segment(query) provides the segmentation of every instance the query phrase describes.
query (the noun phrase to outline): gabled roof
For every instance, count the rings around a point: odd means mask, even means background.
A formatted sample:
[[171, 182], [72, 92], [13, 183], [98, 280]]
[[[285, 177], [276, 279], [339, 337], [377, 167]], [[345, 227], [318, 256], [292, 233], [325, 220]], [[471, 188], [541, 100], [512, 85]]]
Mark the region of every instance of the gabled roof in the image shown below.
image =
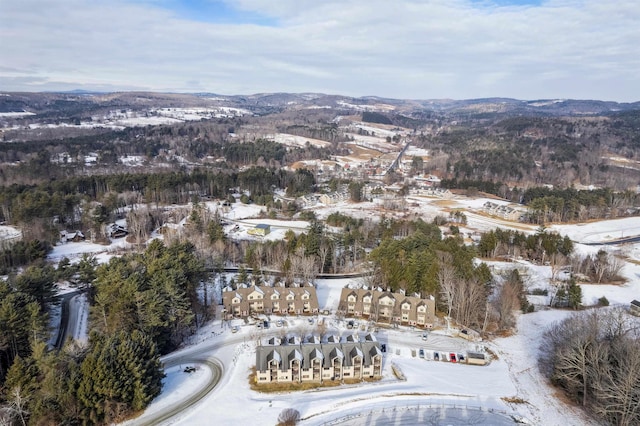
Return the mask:
[[282, 362], [281, 357], [279, 353], [274, 349], [268, 353], [266, 359], [268, 363], [269, 363], [274, 360], [279, 364]]
[[375, 336], [373, 334], [369, 333], [366, 335], [365, 336], [365, 341], [372, 342], [376, 342], [377, 340]]
[[353, 334], [351, 334], [347, 336], [346, 339], [347, 342], [358, 342], [359, 340], [358, 336]]
[[338, 336], [334, 335], [330, 335], [329, 337], [328, 335], [327, 342], [330, 343], [339, 343], [340, 339]]
[[351, 358], [360, 357], [360, 358], [364, 358], [364, 355], [362, 351], [357, 347], [355, 346], [350, 350], [349, 354]]
[[392, 293], [383, 293], [378, 299], [389, 298], [393, 300], [397, 300], [396, 299]]
[[316, 344], [320, 344], [321, 342], [320, 337], [318, 336], [312, 335], [308, 337], [307, 340], [308, 343]]
[[633, 305], [639, 307], [640, 307], [640, 301], [634, 299], [631, 303], [631, 305]]
[[324, 356], [322, 352], [319, 348], [315, 348], [310, 352], [309, 359], [312, 360], [316, 359], [323, 360], [324, 358]]
[[290, 364], [293, 360], [297, 360], [301, 362], [302, 362], [303, 358], [303, 356], [301, 352], [297, 349], [294, 349], [294, 350], [290, 352], [288, 357], [288, 361]]
[[329, 356], [330, 354], [330, 359], [336, 359], [334, 358], [344, 359], [344, 355], [342, 351], [342, 350], [337, 347], [335, 347], [330, 351]]
[[268, 342], [269, 345], [280, 345], [281, 343], [280, 339], [277, 337], [273, 337], [269, 339]]
[[376, 356], [380, 356], [383, 354], [378, 346], [372, 346], [370, 350], [369, 349], [369, 354], [371, 357]]

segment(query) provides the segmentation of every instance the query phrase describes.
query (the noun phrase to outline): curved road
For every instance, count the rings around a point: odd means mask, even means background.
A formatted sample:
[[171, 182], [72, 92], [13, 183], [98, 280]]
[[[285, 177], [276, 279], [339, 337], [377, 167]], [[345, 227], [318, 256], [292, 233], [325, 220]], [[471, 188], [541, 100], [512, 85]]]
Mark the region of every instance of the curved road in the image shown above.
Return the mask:
[[[220, 360], [210, 354], [211, 352], [226, 346], [231, 346], [240, 344], [246, 341], [247, 336], [240, 335], [221, 342], [203, 343], [195, 347], [183, 349], [165, 356], [161, 358], [165, 368], [172, 367], [179, 365], [196, 364], [204, 365], [212, 371], [212, 375], [209, 381], [197, 392], [183, 400], [177, 401], [164, 407], [158, 411], [146, 416], [144, 414], [140, 417], [126, 422], [127, 426], [131, 425], [140, 426], [147, 426], [156, 425], [174, 418], [187, 409], [195, 405], [214, 389], [222, 378], [224, 371], [224, 366]], [[278, 335], [279, 331], [274, 331], [261, 336], [266, 338]]]
[[133, 420], [128, 424], [143, 426], [152, 426], [157, 425], [171, 419], [196, 404], [217, 386], [220, 380], [224, 371], [222, 364], [219, 360], [213, 357], [202, 357], [194, 354], [193, 356], [184, 356], [169, 360], [164, 360], [164, 367], [167, 368], [186, 363], [193, 364], [203, 364], [212, 371], [212, 375], [209, 381], [200, 389], [195, 393], [183, 400], [177, 401], [164, 407], [158, 411], [148, 416]]

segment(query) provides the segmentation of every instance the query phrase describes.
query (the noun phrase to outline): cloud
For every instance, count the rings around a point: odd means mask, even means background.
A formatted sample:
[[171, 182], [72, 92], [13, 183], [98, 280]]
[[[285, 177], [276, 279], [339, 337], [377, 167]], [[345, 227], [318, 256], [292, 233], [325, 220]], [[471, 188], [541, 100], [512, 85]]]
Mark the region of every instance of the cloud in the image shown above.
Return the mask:
[[[0, 0], [0, 40], [10, 40], [0, 44], [0, 90], [33, 90], [71, 86], [133, 87], [153, 90], [208, 91], [227, 94], [282, 91], [305, 92], [317, 91], [354, 95], [373, 95], [408, 98], [462, 98], [504, 96], [526, 99], [551, 98], [593, 98], [634, 102], [640, 99], [640, 35], [636, 28], [640, 13], [635, 0], [608, 2], [589, 0], [547, 0], [538, 5], [462, 0], [296, 0], [229, 0], [224, 7], [236, 15], [251, 14], [251, 22], [239, 18], [237, 23], [219, 23], [188, 19], [160, 0], [141, 2], [121, 0], [98, 2], [87, 0], [24, 0], [19, 2]], [[255, 25], [255, 16], [264, 16], [269, 25]], [[28, 82], [28, 77], [38, 80], [37, 86]]]

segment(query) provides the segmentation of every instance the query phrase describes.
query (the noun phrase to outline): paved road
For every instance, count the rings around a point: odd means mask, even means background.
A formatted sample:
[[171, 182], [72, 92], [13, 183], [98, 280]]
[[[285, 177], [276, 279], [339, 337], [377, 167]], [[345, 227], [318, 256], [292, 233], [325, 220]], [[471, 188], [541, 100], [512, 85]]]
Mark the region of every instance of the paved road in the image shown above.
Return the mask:
[[[164, 365], [165, 369], [176, 366], [193, 364], [202, 365], [211, 370], [212, 374], [208, 382], [204, 385], [194, 394], [183, 400], [177, 401], [164, 407], [158, 411], [147, 415], [143, 415], [126, 423], [127, 426], [148, 426], [157, 425], [175, 418], [186, 410], [195, 405], [200, 401], [208, 394], [213, 391], [222, 378], [224, 373], [224, 366], [220, 360], [211, 355], [215, 351], [225, 346], [236, 346], [246, 341], [249, 337], [245, 335], [239, 335], [239, 336], [227, 339], [223, 342], [219, 342], [203, 343], [197, 346], [184, 349], [167, 355], [161, 358]], [[273, 330], [273, 331], [260, 333], [260, 338], [268, 338], [274, 336], [279, 335], [281, 331]]]
[[174, 402], [147, 416], [143, 416], [128, 423], [129, 425], [144, 426], [154, 426], [170, 420], [196, 404], [217, 386], [222, 376], [224, 371], [221, 361], [213, 357], [208, 357], [196, 354], [193, 354], [163, 361], [166, 369], [181, 364], [194, 364], [203, 365], [212, 372], [210, 380], [195, 393], [191, 395], [186, 399]]
[[58, 296], [61, 304], [61, 319], [57, 337], [54, 345], [56, 349], [60, 350], [70, 335], [73, 335], [73, 332], [77, 326], [78, 317], [76, 311], [73, 315], [73, 318], [70, 318], [71, 313], [70, 304], [72, 299], [87, 291], [85, 289], [81, 289]]
[[[619, 245], [629, 243], [633, 243], [640, 242], [640, 236], [628, 236], [630, 237], [626, 237], [615, 240], [603, 242], [581, 243], [582, 244], [590, 246], [609, 245]], [[575, 242], [579, 243], [578, 241]]]

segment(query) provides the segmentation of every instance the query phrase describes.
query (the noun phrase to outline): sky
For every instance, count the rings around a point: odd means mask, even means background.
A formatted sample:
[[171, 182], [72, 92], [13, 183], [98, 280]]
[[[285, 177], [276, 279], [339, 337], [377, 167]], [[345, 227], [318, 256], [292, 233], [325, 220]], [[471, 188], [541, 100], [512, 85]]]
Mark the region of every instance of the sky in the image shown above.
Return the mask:
[[377, 96], [408, 99], [465, 99], [489, 97], [507, 97], [521, 99], [595, 99], [628, 102], [640, 101], [640, 7], [637, 0], [183, 0], [0, 0], [0, 91], [62, 91], [78, 89], [104, 91], [142, 90], [184, 92], [208, 92], [228, 95], [279, 92], [313, 92], [354, 96]]

